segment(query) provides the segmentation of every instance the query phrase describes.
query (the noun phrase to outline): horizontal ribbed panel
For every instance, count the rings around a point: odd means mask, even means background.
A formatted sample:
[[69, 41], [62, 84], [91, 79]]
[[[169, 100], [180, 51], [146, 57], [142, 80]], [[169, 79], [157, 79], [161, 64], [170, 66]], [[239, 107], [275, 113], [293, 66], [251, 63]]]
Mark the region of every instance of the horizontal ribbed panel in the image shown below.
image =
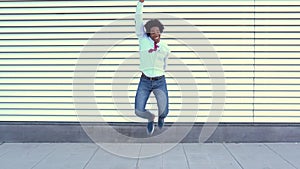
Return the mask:
[[[168, 85], [170, 101], [170, 113], [166, 121], [176, 122], [180, 117], [180, 121], [194, 122], [197, 114], [196, 122], [206, 122], [209, 116], [213, 118], [212, 111], [219, 112], [217, 120], [224, 122], [300, 122], [300, 108], [298, 104], [300, 100], [300, 67], [300, 30], [300, 1], [241, 1], [171, 1], [145, 1], [144, 13], [161, 13], [173, 16], [159, 18], [165, 26], [165, 31], [162, 38], [170, 47], [172, 54], [168, 61], [167, 73], [166, 77]], [[73, 91], [74, 73], [80, 56], [86, 53], [84, 68], [77, 78], [81, 80], [79, 84], [74, 84], [82, 87], [76, 92], [82, 96], [81, 102], [75, 102], [85, 113], [79, 116], [81, 121], [104, 121], [117, 122], [142, 121], [134, 115], [134, 98], [137, 87], [139, 75], [138, 41], [134, 33], [134, 15], [136, 2], [118, 1], [67, 1], [63, 2], [43, 1], [33, 2], [1, 2], [0, 23], [0, 121], [78, 121], [77, 113], [74, 106], [74, 95]], [[151, 95], [147, 107], [157, 113], [156, 99]], [[223, 103], [213, 99], [222, 98], [222, 93], [226, 93], [224, 109], [213, 109], [212, 106], [221, 107]], [[193, 35], [200, 32], [210, 41], [209, 45]], [[86, 89], [93, 85], [93, 96], [92, 103], [90, 94]], [[212, 86], [225, 86], [226, 90], [216, 90]], [[85, 75], [94, 72], [93, 81]], [[106, 53], [105, 57], [99, 64], [99, 56]], [[191, 48], [198, 49], [199, 58]], [[185, 40], [188, 44], [184, 45], [177, 39]], [[214, 50], [204, 50], [211, 44]], [[216, 53], [215, 57], [208, 57], [208, 53]], [[89, 40], [95, 40], [96, 44], [88, 44]], [[124, 41], [119, 37], [129, 36]], [[192, 83], [187, 73], [194, 78]], [[93, 68], [100, 65], [96, 73]], [[151, 19], [145, 15], [144, 21]], [[96, 32], [98, 39], [93, 38]], [[95, 110], [99, 110], [99, 114], [95, 114]], [[218, 59], [219, 63], [211, 62]], [[221, 73], [218, 67], [223, 67]], [[113, 46], [108, 52], [107, 48]], [[193, 90], [196, 85], [197, 91]], [[211, 78], [213, 72], [215, 76]]]

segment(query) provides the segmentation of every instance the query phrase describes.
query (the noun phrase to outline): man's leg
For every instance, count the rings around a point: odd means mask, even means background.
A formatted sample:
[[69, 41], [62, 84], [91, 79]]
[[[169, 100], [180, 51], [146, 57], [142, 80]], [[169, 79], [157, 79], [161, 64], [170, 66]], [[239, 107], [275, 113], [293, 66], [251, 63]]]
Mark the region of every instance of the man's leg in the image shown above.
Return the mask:
[[136, 94], [135, 99], [135, 114], [139, 117], [146, 119], [148, 119], [148, 121], [153, 121], [155, 117], [156, 116], [149, 111], [145, 109], [147, 101], [150, 95], [151, 91], [151, 83], [148, 83], [147, 79], [140, 78], [140, 80]]
[[153, 92], [156, 98], [158, 107], [159, 114], [158, 123], [158, 127], [161, 128], [163, 127], [164, 123], [164, 118], [166, 118], [168, 114], [169, 110], [169, 108], [168, 104], [169, 104], [168, 92], [166, 84], [165, 78], [163, 78], [159, 80], [157, 84], [157, 88], [153, 90]]

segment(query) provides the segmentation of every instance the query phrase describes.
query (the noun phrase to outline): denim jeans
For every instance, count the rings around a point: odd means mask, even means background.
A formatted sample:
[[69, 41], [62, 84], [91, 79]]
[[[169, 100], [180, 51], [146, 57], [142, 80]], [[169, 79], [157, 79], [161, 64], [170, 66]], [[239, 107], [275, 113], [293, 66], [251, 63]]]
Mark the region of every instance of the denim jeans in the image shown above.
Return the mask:
[[139, 82], [138, 87], [135, 98], [135, 114], [139, 117], [146, 119], [148, 119], [148, 121], [152, 121], [154, 119], [155, 115], [150, 112], [149, 110], [145, 109], [147, 101], [152, 91], [154, 94], [157, 102], [159, 117], [164, 119], [167, 115], [169, 111], [168, 102], [168, 93], [165, 76], [157, 80], [151, 80], [141, 76]]

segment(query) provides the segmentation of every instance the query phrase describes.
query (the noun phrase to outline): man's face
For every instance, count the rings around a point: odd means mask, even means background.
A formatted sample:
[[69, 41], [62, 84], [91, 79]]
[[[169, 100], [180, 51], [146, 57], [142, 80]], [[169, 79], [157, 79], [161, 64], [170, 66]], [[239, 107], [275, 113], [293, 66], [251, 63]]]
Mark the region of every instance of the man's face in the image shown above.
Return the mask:
[[151, 28], [150, 29], [150, 37], [154, 42], [159, 43], [160, 41], [160, 31], [159, 27], [155, 26]]

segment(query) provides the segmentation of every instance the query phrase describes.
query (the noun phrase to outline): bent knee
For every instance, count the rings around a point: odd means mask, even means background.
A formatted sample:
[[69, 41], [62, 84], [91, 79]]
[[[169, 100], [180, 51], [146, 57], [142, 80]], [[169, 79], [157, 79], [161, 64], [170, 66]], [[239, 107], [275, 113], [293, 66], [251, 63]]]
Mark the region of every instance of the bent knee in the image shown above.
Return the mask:
[[143, 113], [144, 112], [138, 109], [135, 109], [135, 113], [137, 116], [141, 116]]

